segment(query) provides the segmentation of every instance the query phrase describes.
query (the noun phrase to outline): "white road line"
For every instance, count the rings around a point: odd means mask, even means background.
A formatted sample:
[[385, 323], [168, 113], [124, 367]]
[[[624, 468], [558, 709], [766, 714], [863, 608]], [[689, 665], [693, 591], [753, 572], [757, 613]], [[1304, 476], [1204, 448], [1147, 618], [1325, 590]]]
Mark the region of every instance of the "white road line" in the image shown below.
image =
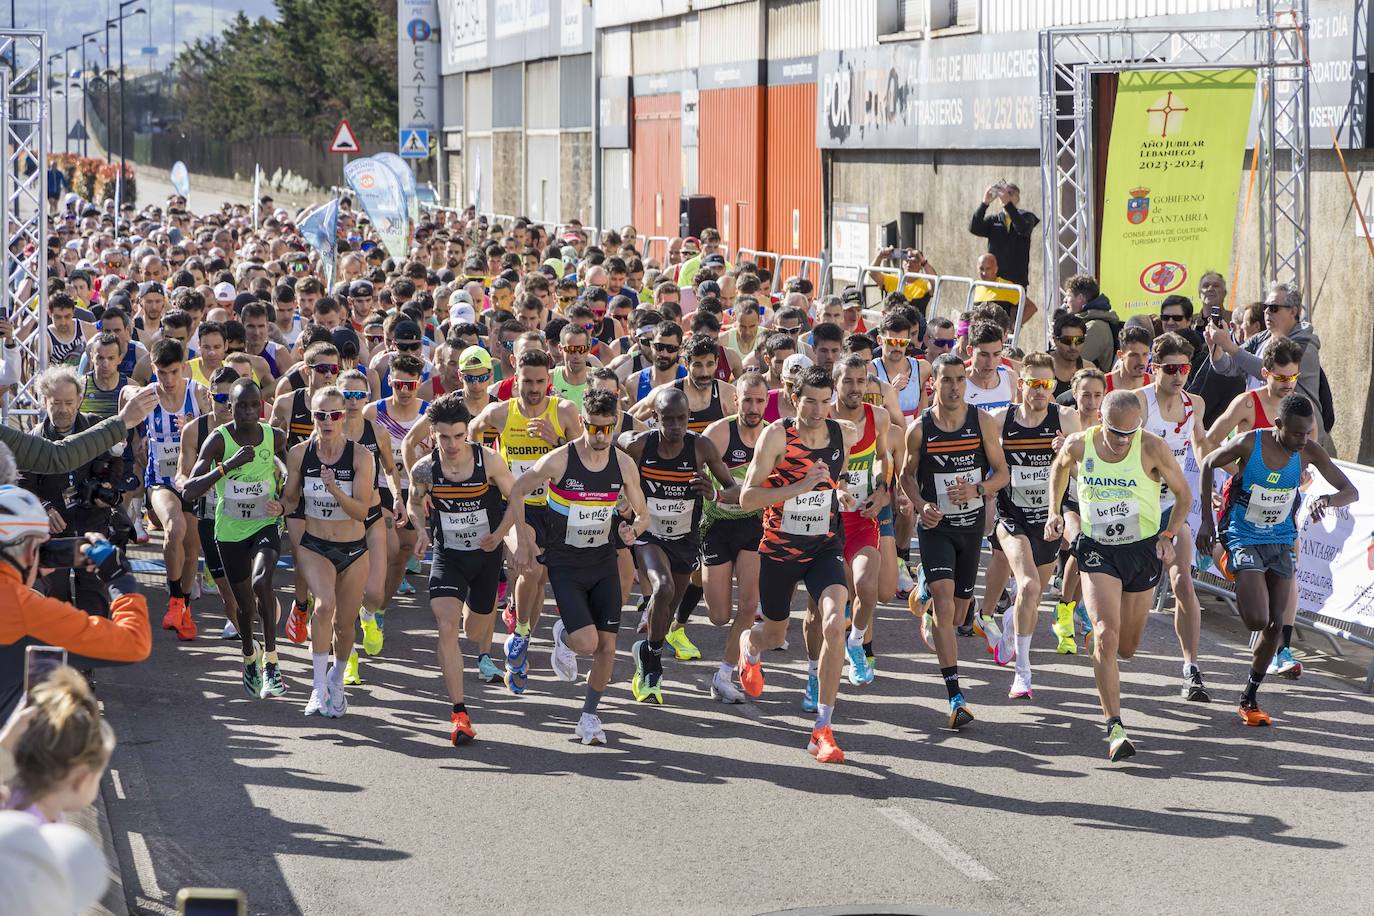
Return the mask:
[[119, 770], [111, 768], [109, 771], [116, 795], [119, 800], [126, 800], [126, 797]]
[[129, 830], [127, 835], [132, 863], [138, 877], [139, 885], [138, 890], [144, 896], [159, 900], [165, 900], [167, 895], [159, 886], [152, 857], [143, 834]]
[[920, 841], [949, 864], [956, 868], [971, 879], [979, 881], [996, 881], [998, 877], [972, 857], [944, 837], [937, 831], [906, 810], [898, 807], [879, 807], [875, 810]]

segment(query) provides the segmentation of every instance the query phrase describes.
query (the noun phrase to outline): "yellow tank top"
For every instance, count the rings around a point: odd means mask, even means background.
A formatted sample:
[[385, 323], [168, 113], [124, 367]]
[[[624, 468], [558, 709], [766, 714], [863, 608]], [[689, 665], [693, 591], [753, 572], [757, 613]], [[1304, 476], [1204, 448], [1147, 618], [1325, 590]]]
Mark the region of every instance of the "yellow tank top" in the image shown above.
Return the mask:
[[[193, 380], [208, 389], [211, 385], [209, 376], [204, 371], [203, 362], [203, 358], [198, 356], [188, 361]], [[261, 380], [254, 371], [253, 381], [261, 387]]]
[[1159, 532], [1161, 515], [1160, 482], [1152, 479], [1144, 469], [1142, 459], [1142, 434], [1134, 435], [1126, 456], [1116, 463], [1104, 461], [1094, 445], [1098, 427], [1092, 427], [1084, 444], [1084, 459], [1078, 475], [1078, 497], [1084, 534], [1098, 543], [1113, 546], [1138, 542], [1155, 536]]
[[[521, 402], [517, 397], [510, 401], [505, 423], [500, 432], [500, 453], [516, 477], [527, 471], [543, 456], [558, 447], [540, 437], [530, 434], [529, 427], [530, 418], [521, 413]], [[560, 439], [564, 438], [565, 434], [558, 417], [560, 398], [549, 397], [541, 417], [549, 421]], [[541, 487], [526, 498], [526, 506], [544, 506], [547, 502], [547, 488]]]

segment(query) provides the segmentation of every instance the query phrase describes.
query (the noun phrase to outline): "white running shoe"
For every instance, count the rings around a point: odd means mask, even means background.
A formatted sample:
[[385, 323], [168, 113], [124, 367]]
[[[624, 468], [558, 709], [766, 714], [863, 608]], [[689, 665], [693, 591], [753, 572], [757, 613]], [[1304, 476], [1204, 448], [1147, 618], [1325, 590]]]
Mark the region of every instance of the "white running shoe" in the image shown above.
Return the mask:
[[238, 639], [240, 635], [233, 621], [226, 620], [221, 636], [222, 639], [229, 640]]
[[581, 739], [583, 745], [605, 745], [607, 740], [599, 717], [591, 713], [583, 712], [580, 717], [575, 730], [576, 736]]
[[342, 687], [335, 690], [331, 684], [327, 699], [321, 714], [331, 718], [340, 718], [347, 712], [347, 703], [345, 691]]
[[899, 558], [897, 570], [897, 586], [898, 594], [904, 596], [909, 594], [915, 587], [915, 582], [910, 573], [907, 563]]
[[1024, 676], [1018, 671], [1014, 677], [1013, 683], [1009, 691], [1008, 696], [1014, 699], [1033, 699], [1033, 692], [1029, 675]]
[[312, 689], [311, 693], [303, 711], [303, 715], [324, 715], [325, 699], [322, 699], [318, 691]]
[[148, 543], [150, 539], [149, 535], [144, 525], [143, 521], [142, 510], [131, 514], [131, 518], [135, 535], [135, 542], [140, 545]]
[[726, 704], [740, 704], [745, 702], [745, 696], [741, 690], [734, 685], [731, 679], [727, 678], [718, 670], [713, 677], [710, 687], [710, 694], [712, 698]]
[[551, 666], [557, 678], [562, 681], [569, 682], [575, 682], [578, 676], [578, 660], [574, 651], [565, 644], [566, 628], [561, 618], [554, 622], [553, 631], [553, 649], [551, 657]]

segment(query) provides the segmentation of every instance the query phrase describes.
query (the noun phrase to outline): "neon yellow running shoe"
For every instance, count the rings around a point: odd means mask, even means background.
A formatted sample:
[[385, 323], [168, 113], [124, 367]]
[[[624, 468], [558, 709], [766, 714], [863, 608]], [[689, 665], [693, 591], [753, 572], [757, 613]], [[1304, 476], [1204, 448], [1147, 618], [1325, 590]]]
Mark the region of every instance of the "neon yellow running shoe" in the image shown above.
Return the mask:
[[364, 609], [360, 615], [363, 637], [363, 649], [370, 657], [380, 654], [383, 649], [384, 641], [384, 634], [379, 619], [380, 615]]
[[1074, 604], [1061, 602], [1056, 605], [1055, 619], [1052, 625], [1052, 631], [1058, 639], [1058, 644], [1056, 650], [1059, 654], [1077, 654], [1077, 649], [1073, 616]]
[[362, 684], [362, 680], [359, 672], [359, 656], [356, 650], [351, 653], [346, 665], [343, 678], [343, 684], [348, 685], [356, 686]]
[[672, 647], [678, 660], [690, 660], [702, 658], [701, 653], [688, 637], [683, 626], [679, 625], [670, 628], [665, 638], [668, 645]]

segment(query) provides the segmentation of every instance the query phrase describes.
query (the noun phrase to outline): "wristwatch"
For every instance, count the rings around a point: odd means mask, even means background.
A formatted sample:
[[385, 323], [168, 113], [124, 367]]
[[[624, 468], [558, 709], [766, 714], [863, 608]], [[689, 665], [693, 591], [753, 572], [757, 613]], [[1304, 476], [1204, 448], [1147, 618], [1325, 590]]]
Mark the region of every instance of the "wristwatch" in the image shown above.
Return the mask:
[[983, 483], [980, 482], [975, 484], [975, 489], [979, 497], [986, 497], [986, 492]]

